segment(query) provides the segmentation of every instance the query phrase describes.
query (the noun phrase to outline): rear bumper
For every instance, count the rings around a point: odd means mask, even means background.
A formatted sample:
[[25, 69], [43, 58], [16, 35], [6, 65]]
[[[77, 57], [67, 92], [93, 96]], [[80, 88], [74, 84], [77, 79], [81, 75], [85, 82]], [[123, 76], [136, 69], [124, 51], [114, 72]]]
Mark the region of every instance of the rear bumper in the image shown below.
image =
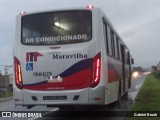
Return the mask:
[[[88, 88], [76, 90], [72, 90], [58, 91], [39, 91], [25, 90], [25, 89], [21, 91], [23, 93], [23, 97], [22, 98], [22, 94], [19, 94], [19, 96], [15, 96], [21, 98], [21, 100], [22, 101], [17, 101], [16, 100], [15, 105], [21, 105], [25, 106], [32, 105], [56, 105], [54, 106], [63, 105], [76, 105], [99, 104], [104, 104], [104, 100], [105, 96], [104, 87], [100, 86], [102, 87], [92, 88]], [[19, 90], [15, 90], [13, 91], [17, 92], [15, 91], [20, 92]], [[14, 98], [17, 99], [19, 98]], [[22, 99], [23, 98], [23, 101]]]

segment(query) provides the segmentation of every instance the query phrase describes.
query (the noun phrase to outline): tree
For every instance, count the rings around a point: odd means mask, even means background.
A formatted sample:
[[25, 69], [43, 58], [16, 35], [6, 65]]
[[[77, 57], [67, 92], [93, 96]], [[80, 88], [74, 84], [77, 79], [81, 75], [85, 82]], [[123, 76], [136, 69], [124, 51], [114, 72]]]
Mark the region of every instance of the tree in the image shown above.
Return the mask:
[[157, 67], [156, 66], [152, 66], [153, 71], [156, 72], [157, 72]]
[[133, 72], [136, 71], [143, 72], [145, 70], [141, 67], [139, 66], [137, 67], [133, 67]]

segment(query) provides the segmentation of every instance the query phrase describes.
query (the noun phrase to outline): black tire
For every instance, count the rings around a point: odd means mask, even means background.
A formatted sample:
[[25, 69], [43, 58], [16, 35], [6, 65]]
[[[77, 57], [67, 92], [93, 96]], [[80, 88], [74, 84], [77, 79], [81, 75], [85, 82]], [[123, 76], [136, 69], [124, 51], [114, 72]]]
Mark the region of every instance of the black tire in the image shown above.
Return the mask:
[[[117, 107], [120, 108], [121, 106], [121, 100], [122, 102], [121, 93], [121, 82], [119, 82], [118, 97], [117, 103]], [[120, 79], [120, 81], [121, 81], [121, 80]]]
[[66, 105], [62, 106], [59, 106], [59, 109], [63, 111], [64, 110], [75, 110], [75, 106], [73, 105]]

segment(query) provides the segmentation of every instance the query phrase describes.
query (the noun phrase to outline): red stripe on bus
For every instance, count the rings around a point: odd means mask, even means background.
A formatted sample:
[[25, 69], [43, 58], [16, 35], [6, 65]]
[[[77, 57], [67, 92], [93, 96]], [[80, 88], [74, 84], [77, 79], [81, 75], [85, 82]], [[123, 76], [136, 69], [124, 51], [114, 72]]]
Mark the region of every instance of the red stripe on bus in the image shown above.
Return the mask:
[[29, 59], [30, 53], [26, 53], [26, 62], [29, 62]]
[[108, 83], [110, 83], [115, 82], [120, 80], [120, 77], [114, 69], [110, 69], [112, 70], [108, 70]]
[[79, 89], [86, 88], [90, 86], [91, 72], [91, 70], [90, 69], [86, 69], [86, 70], [81, 71], [71, 75], [72, 76], [69, 76], [65, 78], [63, 78], [63, 82], [47, 83], [39, 85], [32, 85], [22, 87], [25, 89], [34, 90], [66, 90]]

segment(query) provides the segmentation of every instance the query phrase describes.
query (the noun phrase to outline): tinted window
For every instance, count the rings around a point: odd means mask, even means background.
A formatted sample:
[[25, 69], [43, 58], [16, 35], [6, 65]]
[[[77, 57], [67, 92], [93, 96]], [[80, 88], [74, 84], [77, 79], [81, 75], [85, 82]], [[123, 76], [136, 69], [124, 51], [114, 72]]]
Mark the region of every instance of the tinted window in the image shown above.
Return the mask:
[[117, 48], [117, 54], [118, 60], [120, 58], [119, 51], [119, 41], [118, 36], [116, 40]]
[[105, 42], [106, 46], [105, 44], [106, 48], [106, 53], [109, 54], [109, 50], [108, 41], [108, 35], [107, 24], [104, 20], [103, 24], [104, 26], [104, 34]]
[[60, 44], [67, 44], [74, 43], [85, 42], [90, 40], [92, 36], [92, 15], [91, 11], [61, 11], [59, 12], [53, 12], [37, 14], [27, 15], [22, 17], [22, 35], [21, 33], [22, 39], [22, 44], [29, 45], [48, 45], [53, 44], [51, 45]]
[[114, 32], [113, 31], [109, 32], [111, 33], [111, 39], [112, 51], [112, 56], [115, 57], [115, 49], [114, 36]]

